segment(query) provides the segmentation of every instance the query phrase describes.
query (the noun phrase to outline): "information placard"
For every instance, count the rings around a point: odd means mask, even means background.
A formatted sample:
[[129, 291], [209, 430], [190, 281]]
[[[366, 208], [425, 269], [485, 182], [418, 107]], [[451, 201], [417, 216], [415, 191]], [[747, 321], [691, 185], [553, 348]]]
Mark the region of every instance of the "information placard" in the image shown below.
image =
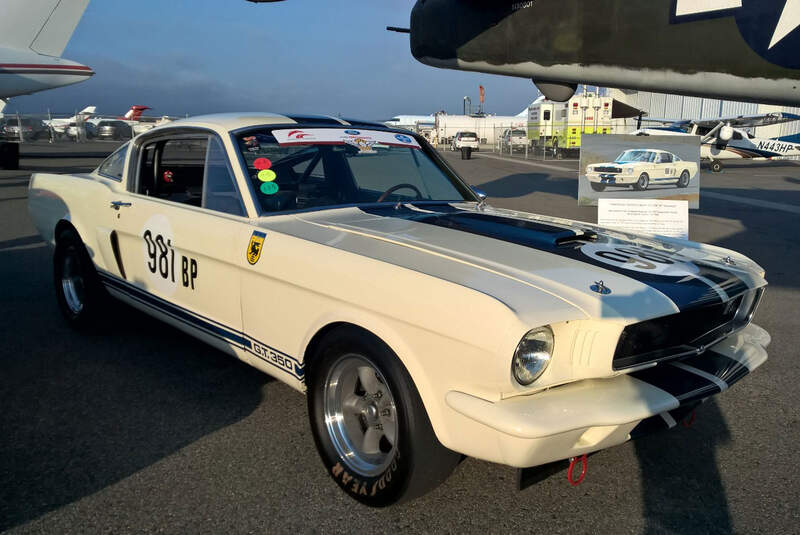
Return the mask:
[[599, 199], [598, 210], [598, 226], [621, 230], [633, 233], [650, 234], [678, 238], [688, 239], [689, 231], [688, 215], [689, 205], [688, 201], [679, 201], [652, 199]]

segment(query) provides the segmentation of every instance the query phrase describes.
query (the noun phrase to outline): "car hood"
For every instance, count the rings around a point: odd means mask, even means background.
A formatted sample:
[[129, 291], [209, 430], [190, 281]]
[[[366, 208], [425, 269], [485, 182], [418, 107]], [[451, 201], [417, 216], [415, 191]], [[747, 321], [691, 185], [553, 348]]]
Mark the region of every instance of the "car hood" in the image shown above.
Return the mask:
[[272, 227], [277, 230], [398, 265], [466, 286], [499, 299], [517, 312], [536, 306], [537, 292], [543, 292], [569, 303], [586, 317], [637, 321], [726, 300], [747, 290], [764, 285], [763, 270], [748, 258], [727, 250], [683, 240], [659, 239], [603, 229], [591, 224], [487, 207], [479, 208], [475, 203], [437, 204], [377, 205], [326, 210], [295, 215], [294, 222]]

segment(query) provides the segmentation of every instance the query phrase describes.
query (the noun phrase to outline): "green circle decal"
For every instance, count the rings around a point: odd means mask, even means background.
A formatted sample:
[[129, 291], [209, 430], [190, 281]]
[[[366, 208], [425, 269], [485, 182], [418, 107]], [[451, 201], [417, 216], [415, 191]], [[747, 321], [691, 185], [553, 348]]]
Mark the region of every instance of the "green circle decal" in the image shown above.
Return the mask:
[[276, 174], [273, 170], [265, 169], [258, 172], [258, 179], [264, 182], [270, 182], [276, 179]]
[[273, 182], [264, 182], [260, 187], [261, 192], [267, 195], [272, 195], [278, 192], [279, 188], [277, 184]]

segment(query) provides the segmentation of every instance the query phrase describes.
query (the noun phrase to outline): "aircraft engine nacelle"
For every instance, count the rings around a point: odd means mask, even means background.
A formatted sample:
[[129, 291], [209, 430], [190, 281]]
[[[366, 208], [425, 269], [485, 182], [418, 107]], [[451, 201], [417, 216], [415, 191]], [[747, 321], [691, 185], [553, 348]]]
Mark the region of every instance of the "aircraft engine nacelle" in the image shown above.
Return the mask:
[[726, 125], [721, 128], [718, 136], [718, 140], [723, 144], [727, 144], [733, 137], [734, 133], [734, 129], [730, 125]]

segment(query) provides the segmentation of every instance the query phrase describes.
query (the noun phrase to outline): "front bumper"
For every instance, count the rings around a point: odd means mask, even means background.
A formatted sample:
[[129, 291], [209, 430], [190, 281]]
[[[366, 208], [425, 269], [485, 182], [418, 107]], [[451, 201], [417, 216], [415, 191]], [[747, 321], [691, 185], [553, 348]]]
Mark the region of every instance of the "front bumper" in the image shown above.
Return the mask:
[[601, 183], [607, 185], [630, 185], [636, 183], [638, 179], [638, 175], [626, 175], [614, 173], [587, 173], [587, 178], [590, 182]]
[[[710, 348], [703, 354], [654, 366], [641, 371], [606, 379], [583, 380], [531, 395], [512, 398], [493, 403], [458, 391], [450, 391], [446, 396], [447, 405], [458, 413], [482, 425], [484, 430], [493, 435], [497, 456], [485, 459], [521, 468], [535, 466], [595, 451], [623, 443], [639, 434], [659, 428], [671, 428], [683, 415], [685, 409], [723, 391], [765, 362], [770, 336], [761, 327], [751, 325]], [[470, 455], [456, 446], [457, 451]]]

